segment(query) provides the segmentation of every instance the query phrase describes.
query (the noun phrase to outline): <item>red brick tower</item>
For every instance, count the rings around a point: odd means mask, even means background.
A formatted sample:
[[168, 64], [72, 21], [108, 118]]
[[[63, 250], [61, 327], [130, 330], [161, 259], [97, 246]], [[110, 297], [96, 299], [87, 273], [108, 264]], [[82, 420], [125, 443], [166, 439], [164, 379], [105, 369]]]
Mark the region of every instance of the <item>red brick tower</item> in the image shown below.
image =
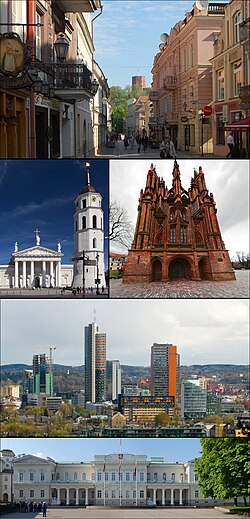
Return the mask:
[[204, 175], [201, 167], [191, 180], [191, 188], [187, 191], [183, 188], [181, 183], [179, 165], [174, 161], [172, 188], [168, 190], [163, 179], [159, 178], [152, 163], [148, 173], [145, 190], [140, 192], [137, 222], [133, 244], [129, 251], [124, 278], [125, 283], [137, 282], [164, 281], [177, 278], [196, 280], [207, 279], [217, 281], [234, 280], [235, 276], [228, 253], [222, 240], [217, 215], [216, 205], [212, 194], [207, 191]]

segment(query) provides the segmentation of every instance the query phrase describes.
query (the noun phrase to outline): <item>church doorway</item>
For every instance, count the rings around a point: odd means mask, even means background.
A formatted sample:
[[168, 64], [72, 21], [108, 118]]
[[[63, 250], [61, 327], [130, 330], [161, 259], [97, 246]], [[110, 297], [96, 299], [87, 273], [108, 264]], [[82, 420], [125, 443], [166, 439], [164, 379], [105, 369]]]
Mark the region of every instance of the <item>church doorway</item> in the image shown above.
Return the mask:
[[189, 277], [188, 274], [189, 268], [188, 264], [185, 260], [177, 259], [172, 262], [169, 267], [169, 278], [172, 279], [186, 279]]
[[206, 258], [203, 258], [199, 263], [199, 272], [200, 278], [205, 280], [212, 279], [211, 268], [209, 262]]
[[40, 281], [40, 280], [39, 276], [36, 276], [34, 280], [34, 287], [37, 288], [41, 288]]
[[160, 260], [158, 259], [154, 259], [152, 263], [152, 281], [161, 281], [162, 279], [162, 264]]

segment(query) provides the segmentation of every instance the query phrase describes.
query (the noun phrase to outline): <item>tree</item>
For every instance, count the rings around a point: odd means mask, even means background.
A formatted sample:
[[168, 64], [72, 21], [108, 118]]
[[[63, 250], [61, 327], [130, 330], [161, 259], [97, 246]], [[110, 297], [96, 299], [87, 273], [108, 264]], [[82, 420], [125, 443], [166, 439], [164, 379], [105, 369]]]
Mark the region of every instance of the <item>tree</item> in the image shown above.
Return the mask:
[[127, 249], [131, 247], [134, 235], [134, 230], [129, 218], [127, 211], [120, 206], [117, 202], [111, 202], [110, 209], [110, 229], [109, 240], [121, 245]]
[[169, 426], [171, 422], [171, 417], [165, 412], [160, 413], [160, 414], [155, 416], [155, 426], [159, 426], [164, 427]]
[[234, 499], [235, 506], [237, 506], [237, 498], [242, 496], [246, 505], [246, 498], [249, 494], [250, 456], [250, 451], [249, 444], [247, 439], [223, 438], [210, 438], [206, 439], [201, 439], [202, 450], [202, 454], [201, 458], [195, 460], [195, 469], [199, 478], [199, 485], [203, 493], [204, 497]]

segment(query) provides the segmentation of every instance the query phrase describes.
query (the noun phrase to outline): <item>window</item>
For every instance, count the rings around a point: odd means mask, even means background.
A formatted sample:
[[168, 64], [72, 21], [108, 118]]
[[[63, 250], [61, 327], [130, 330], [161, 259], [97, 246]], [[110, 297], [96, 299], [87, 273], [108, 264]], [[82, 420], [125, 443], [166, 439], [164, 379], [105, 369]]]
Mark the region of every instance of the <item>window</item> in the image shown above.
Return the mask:
[[97, 248], [97, 240], [95, 237], [93, 240], [93, 248]]
[[133, 494], [133, 499], [136, 499], [136, 491], [134, 489]]
[[157, 482], [158, 476], [158, 475], [155, 471], [154, 476], [154, 481]]
[[194, 65], [194, 48], [192, 43], [190, 46], [190, 66], [193, 67]]
[[225, 134], [224, 127], [223, 116], [222, 114], [218, 114], [216, 117], [216, 144], [219, 145], [224, 145], [225, 143]]
[[31, 489], [30, 492], [30, 498], [34, 498], [34, 490]]
[[45, 491], [43, 490], [41, 490], [41, 493], [40, 497], [43, 498], [45, 497]]
[[35, 29], [36, 33], [36, 58], [40, 60], [41, 60], [42, 56], [42, 47], [41, 30], [41, 26], [39, 26], [41, 23], [41, 16], [37, 11], [36, 13], [36, 24], [37, 24]]
[[181, 215], [183, 220], [186, 220], [186, 212], [183, 210]]
[[129, 490], [126, 490], [126, 499], [129, 499], [130, 495], [130, 494]]
[[187, 243], [187, 231], [186, 227], [182, 226], [181, 227], [181, 243]]
[[144, 480], [144, 473], [142, 472], [140, 472], [140, 482], [143, 482]]
[[127, 472], [126, 475], [126, 481], [130, 481], [130, 473]]
[[115, 499], [116, 495], [115, 494], [115, 490], [112, 490], [112, 499]]
[[78, 477], [77, 478], [77, 474], [75, 471], [74, 476], [74, 481], [77, 481]]
[[93, 224], [93, 228], [97, 228], [97, 219], [96, 215], [93, 215], [93, 220], [92, 218]]
[[108, 481], [109, 480], [109, 476], [108, 472], [105, 472], [105, 481]]
[[198, 480], [198, 476], [195, 472], [194, 477], [195, 482], [199, 481]]
[[101, 498], [102, 496], [102, 492], [103, 491], [99, 490], [97, 492], [97, 498]]
[[82, 480], [85, 481], [86, 479], [86, 473], [82, 473]]
[[101, 481], [102, 480], [102, 476], [101, 472], [98, 472], [97, 475], [97, 481]]
[[19, 492], [19, 497], [22, 498], [24, 497], [24, 492], [25, 491], [21, 490]]
[[224, 96], [225, 80], [224, 69], [217, 71], [217, 76], [218, 94], [218, 100], [224, 100]]
[[95, 481], [95, 475], [93, 472], [91, 476], [92, 481]]
[[172, 208], [170, 211], [170, 220], [173, 220], [175, 215], [175, 212]]
[[180, 475], [180, 481], [183, 482], [184, 477], [182, 472]]
[[195, 490], [195, 498], [199, 498], [199, 491], [197, 490]]
[[163, 473], [163, 481], [166, 482], [166, 473]]
[[19, 482], [21, 482], [25, 479], [24, 478], [23, 475], [24, 477], [23, 473], [19, 473]]
[[108, 492], [109, 491], [105, 490], [105, 498], [108, 499], [109, 495], [108, 497]]
[[242, 82], [242, 65], [241, 61], [234, 63], [233, 68], [233, 77], [234, 93], [234, 97], [240, 96], [239, 95]]
[[171, 477], [173, 483], [174, 481], [175, 483], [175, 473], [172, 473], [172, 479]]
[[4, 478], [4, 481], [8, 481], [8, 477], [6, 475]]
[[151, 481], [150, 480], [150, 473], [147, 473], [147, 482]]
[[82, 202], [82, 208], [85, 209], [86, 207], [86, 199], [83, 199]]
[[86, 216], [83, 216], [82, 219], [82, 229], [86, 229]]
[[34, 473], [30, 473], [30, 481], [34, 481]]
[[240, 30], [241, 16], [241, 12], [238, 12], [234, 17], [234, 43], [236, 43], [240, 41]]
[[78, 230], [78, 224], [76, 220], [75, 227], [75, 232], [79, 231]]
[[171, 226], [170, 229], [170, 241], [171, 243], [175, 243], [176, 241], [176, 228], [175, 226]]
[[41, 472], [41, 481], [44, 481], [45, 480], [45, 476], [44, 472]]
[[183, 70], [186, 71], [187, 69], [187, 59], [186, 54], [186, 50], [184, 47], [183, 52]]
[[122, 481], [123, 480], [123, 476], [122, 472], [119, 472], [119, 481]]
[[116, 478], [115, 476], [116, 476], [114, 472], [112, 474], [111, 480], [112, 479], [113, 482], [114, 480], [115, 482]]
[[65, 474], [65, 481], [68, 481], [69, 479], [69, 475], [67, 471]]
[[144, 491], [142, 490], [140, 490], [140, 498], [142, 498], [143, 500], [144, 496]]

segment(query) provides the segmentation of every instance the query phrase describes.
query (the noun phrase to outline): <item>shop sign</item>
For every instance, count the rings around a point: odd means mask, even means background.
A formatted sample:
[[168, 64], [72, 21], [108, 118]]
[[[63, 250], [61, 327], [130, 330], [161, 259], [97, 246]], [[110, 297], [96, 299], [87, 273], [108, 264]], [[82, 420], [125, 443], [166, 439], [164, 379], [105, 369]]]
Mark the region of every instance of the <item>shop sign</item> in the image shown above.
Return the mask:
[[149, 94], [149, 99], [152, 101], [157, 101], [159, 97], [158, 92], [159, 91], [150, 91]]
[[18, 34], [13, 32], [0, 34], [0, 87], [16, 89], [32, 85], [33, 82], [28, 73], [28, 69], [31, 62], [31, 51], [27, 44], [23, 42]]
[[181, 122], [185, 123], [189, 121], [187, 120], [189, 120], [187, 116], [182, 116], [181, 118]]

